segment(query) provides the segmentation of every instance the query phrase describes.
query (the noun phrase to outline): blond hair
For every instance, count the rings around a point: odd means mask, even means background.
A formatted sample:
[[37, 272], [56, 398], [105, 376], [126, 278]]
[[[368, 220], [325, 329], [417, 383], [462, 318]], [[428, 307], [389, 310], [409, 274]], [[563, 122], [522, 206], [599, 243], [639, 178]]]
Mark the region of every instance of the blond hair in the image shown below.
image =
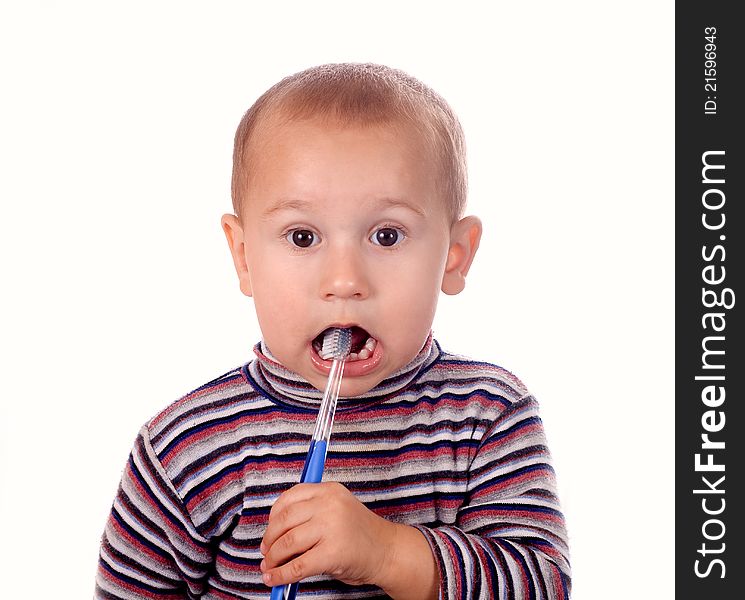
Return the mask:
[[413, 126], [414, 130], [422, 134], [428, 148], [439, 163], [440, 181], [444, 198], [448, 205], [451, 222], [457, 221], [462, 215], [466, 204], [467, 182], [465, 142], [461, 125], [453, 111], [442, 97], [420, 81], [399, 70], [376, 64], [341, 63], [316, 66], [285, 78], [266, 91], [249, 109], [242, 118], [235, 135], [231, 192], [234, 211], [240, 217], [243, 197], [249, 182], [252, 167], [251, 152], [253, 139], [261, 123], [272, 117], [281, 116], [289, 121], [311, 118], [321, 118], [345, 125], [396, 125]]

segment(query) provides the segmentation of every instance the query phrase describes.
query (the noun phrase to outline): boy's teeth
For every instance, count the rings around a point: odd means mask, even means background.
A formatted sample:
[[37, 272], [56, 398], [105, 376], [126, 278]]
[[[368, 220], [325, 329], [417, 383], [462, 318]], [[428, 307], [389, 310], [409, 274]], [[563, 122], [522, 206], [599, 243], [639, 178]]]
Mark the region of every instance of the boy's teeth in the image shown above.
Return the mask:
[[358, 354], [359, 359], [365, 359], [369, 358], [370, 354], [370, 350], [366, 347], [364, 347]]

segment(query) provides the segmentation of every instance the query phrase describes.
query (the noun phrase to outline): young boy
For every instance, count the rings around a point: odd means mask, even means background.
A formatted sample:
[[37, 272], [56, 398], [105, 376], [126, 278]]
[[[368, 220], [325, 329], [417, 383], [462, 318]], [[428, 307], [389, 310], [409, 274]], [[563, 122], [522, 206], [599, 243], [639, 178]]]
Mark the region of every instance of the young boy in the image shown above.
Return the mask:
[[[375, 65], [340, 64], [317, 67], [284, 79], [265, 93], [245, 115], [236, 133], [232, 192], [235, 215], [224, 215], [222, 222], [243, 293], [253, 299], [263, 338], [254, 348], [256, 358], [182, 397], [142, 428], [131, 455], [103, 537], [96, 588], [96, 598], [269, 598], [269, 587], [302, 580], [299, 596], [316, 598], [475, 599], [510, 598], [567, 599], [569, 571], [565, 529], [536, 402], [518, 379], [504, 369], [444, 352], [430, 334], [439, 292], [459, 294], [481, 238], [480, 221], [463, 215], [466, 193], [465, 151], [461, 127], [449, 107], [436, 93], [402, 72]], [[346, 364], [323, 484], [298, 484], [330, 364], [318, 355], [318, 342], [329, 327], [353, 328], [353, 353]]]

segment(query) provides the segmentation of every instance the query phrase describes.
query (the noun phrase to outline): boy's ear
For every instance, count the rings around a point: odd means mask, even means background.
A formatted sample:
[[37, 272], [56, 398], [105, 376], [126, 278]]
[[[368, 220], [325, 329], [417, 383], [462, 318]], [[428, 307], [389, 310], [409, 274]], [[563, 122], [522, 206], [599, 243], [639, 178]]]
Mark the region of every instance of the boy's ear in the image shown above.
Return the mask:
[[233, 214], [224, 214], [221, 219], [221, 224], [226, 236], [234, 264], [239, 280], [240, 290], [247, 296], [252, 297], [252, 289], [248, 267], [245, 252], [245, 246], [243, 228], [241, 223], [237, 216]]
[[465, 287], [465, 278], [469, 270], [479, 245], [482, 231], [481, 221], [476, 216], [468, 216], [458, 221], [451, 227], [450, 244], [444, 273], [441, 288], [443, 292], [449, 295], [459, 294]]

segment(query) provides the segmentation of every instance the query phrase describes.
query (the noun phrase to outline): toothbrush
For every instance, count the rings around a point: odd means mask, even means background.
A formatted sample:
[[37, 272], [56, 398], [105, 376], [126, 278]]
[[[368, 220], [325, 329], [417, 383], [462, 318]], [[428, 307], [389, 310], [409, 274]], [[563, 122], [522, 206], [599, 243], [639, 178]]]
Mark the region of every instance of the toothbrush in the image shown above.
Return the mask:
[[[328, 379], [319, 410], [313, 435], [311, 439], [300, 481], [302, 483], [317, 483], [321, 481], [325, 464], [326, 454], [334, 418], [345, 362], [351, 351], [352, 339], [351, 329], [333, 328], [324, 335], [322, 347], [319, 354], [322, 359], [333, 359]], [[272, 587], [271, 600], [294, 600], [297, 593], [298, 583]]]

